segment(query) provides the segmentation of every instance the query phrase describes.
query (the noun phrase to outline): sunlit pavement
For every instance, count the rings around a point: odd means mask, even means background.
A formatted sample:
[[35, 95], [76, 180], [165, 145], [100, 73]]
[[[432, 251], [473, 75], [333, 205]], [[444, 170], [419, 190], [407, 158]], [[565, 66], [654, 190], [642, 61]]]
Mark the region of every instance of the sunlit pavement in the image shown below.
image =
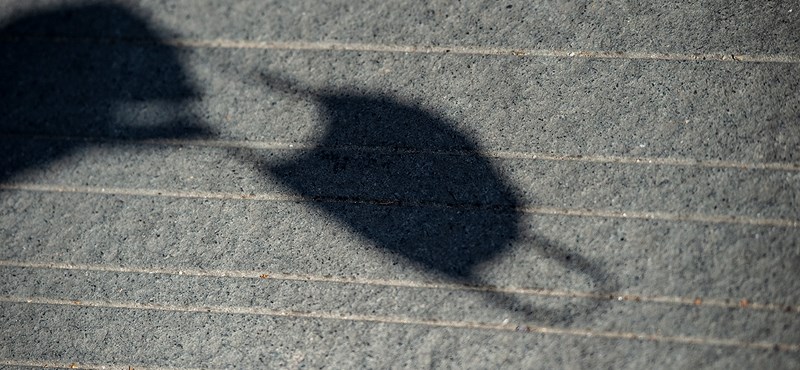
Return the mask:
[[800, 3], [731, 1], [696, 4], [653, 2], [459, 2], [453, 3], [184, 0], [169, 1], [124, 2], [3, 1], [0, 10], [0, 363], [9, 367], [132, 368], [799, 368], [800, 354]]

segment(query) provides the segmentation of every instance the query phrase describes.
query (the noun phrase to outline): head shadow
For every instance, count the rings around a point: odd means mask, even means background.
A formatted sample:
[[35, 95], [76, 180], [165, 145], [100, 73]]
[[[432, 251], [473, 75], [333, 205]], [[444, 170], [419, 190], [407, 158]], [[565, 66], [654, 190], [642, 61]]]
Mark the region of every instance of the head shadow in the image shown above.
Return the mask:
[[[0, 22], [0, 103], [0, 181], [5, 181], [21, 170], [45, 164], [93, 141], [109, 139], [133, 139], [176, 138], [205, 135], [208, 129], [180, 113], [180, 104], [197, 95], [188, 80], [175, 50], [162, 44], [160, 34], [141, 17], [122, 6], [97, 4], [33, 10]], [[145, 103], [152, 104], [149, 113], [142, 114]], [[134, 37], [140, 42], [128, 42]]]
[[[326, 127], [313, 149], [299, 154], [284, 163], [262, 163], [264, 171], [281, 182], [297, 195], [307, 199], [352, 231], [367, 238], [380, 248], [398, 256], [420, 269], [449, 281], [470, 286], [491, 286], [480, 274], [480, 267], [508, 250], [520, 236], [524, 221], [523, 203], [512, 185], [483, 154], [475, 141], [459, 131], [453, 123], [436, 113], [387, 95], [340, 91], [315, 91], [277, 76], [261, 74], [267, 86], [290, 95], [315, 102], [321, 111]], [[540, 237], [536, 237], [534, 250], [543, 257], [584, 276], [608, 290], [611, 279], [595, 264]], [[568, 311], [533, 306], [500, 289], [479, 290], [483, 296], [494, 303], [522, 314], [528, 319], [540, 321], [571, 321], [565, 316], [582, 314], [573, 307]], [[600, 302], [585, 304], [584, 313], [599, 308]]]

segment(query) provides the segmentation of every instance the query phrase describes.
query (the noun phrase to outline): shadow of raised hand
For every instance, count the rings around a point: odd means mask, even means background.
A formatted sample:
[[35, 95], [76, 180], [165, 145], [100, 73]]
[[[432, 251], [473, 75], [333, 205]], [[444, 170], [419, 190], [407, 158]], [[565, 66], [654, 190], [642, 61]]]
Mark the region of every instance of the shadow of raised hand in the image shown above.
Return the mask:
[[[27, 168], [42, 165], [98, 140], [117, 139], [155, 139], [196, 137], [210, 135], [208, 127], [184, 114], [181, 104], [196, 96], [174, 48], [162, 44], [160, 35], [141, 17], [121, 5], [94, 5], [62, 6], [35, 10], [4, 20], [0, 28], [0, 144], [0, 182]], [[134, 34], [142, 43], [112, 42], [106, 38]]]

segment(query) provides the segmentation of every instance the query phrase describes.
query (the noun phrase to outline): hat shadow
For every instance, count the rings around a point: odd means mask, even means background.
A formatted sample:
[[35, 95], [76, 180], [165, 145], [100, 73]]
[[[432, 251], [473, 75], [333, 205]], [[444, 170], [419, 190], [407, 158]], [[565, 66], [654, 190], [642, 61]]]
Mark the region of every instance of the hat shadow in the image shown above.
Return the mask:
[[[585, 301], [580, 308], [556, 309], [537, 307], [527, 303], [516, 294], [499, 289], [483, 289], [492, 284], [480, 274], [480, 268], [510, 249], [522, 235], [521, 226], [528, 226], [523, 209], [524, 204], [511, 184], [482, 152], [477, 142], [459, 131], [454, 124], [435, 112], [380, 93], [366, 94], [347, 91], [313, 91], [281, 77], [261, 74], [269, 88], [316, 102], [325, 122], [324, 133], [312, 149], [301, 153], [282, 163], [263, 162], [262, 169], [300, 197], [311, 200], [314, 205], [358, 235], [365, 237], [385, 252], [396, 255], [418, 269], [451, 282], [475, 288], [490, 302], [521, 314], [527, 320], [565, 322], [600, 308], [602, 301]], [[612, 290], [612, 279], [597, 265], [539, 236], [525, 238], [538, 254], [568, 270], [585, 276], [604, 291]]]

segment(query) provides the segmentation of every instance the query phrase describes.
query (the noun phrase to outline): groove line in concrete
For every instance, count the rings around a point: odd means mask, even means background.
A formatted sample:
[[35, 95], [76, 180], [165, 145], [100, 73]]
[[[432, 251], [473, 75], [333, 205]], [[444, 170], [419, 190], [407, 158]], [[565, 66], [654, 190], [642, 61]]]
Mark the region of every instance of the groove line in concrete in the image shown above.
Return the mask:
[[258, 141], [206, 139], [119, 139], [91, 137], [52, 136], [36, 135], [0, 134], [0, 138], [58, 141], [69, 141], [124, 145], [151, 145], [222, 148], [227, 149], [280, 150], [293, 150], [297, 151], [318, 150], [406, 155], [411, 154], [465, 156], [477, 156], [486, 158], [539, 160], [621, 164], [658, 165], [709, 168], [724, 168], [750, 170], [800, 171], [800, 163], [788, 162], [749, 162], [726, 160], [659, 157], [576, 154], [564, 154], [537, 152], [502, 150], [479, 150], [475, 151], [457, 150], [416, 149], [366, 146], [347, 146], [325, 147], [307, 143], [293, 143]]
[[199, 370], [200, 368], [163, 367], [134, 364], [104, 363], [82, 363], [77, 361], [69, 362], [53, 360], [25, 359], [20, 359], [4, 358], [0, 360], [0, 365], [4, 366], [23, 367], [45, 368], [54, 369], [67, 369], [96, 370], [101, 369], [156, 370]]
[[709, 307], [732, 309], [748, 309], [781, 312], [800, 312], [800, 305], [785, 305], [751, 302], [745, 298], [733, 299], [721, 299], [698, 297], [691, 298], [661, 295], [645, 295], [616, 292], [591, 292], [537, 288], [484, 286], [391, 279], [373, 279], [357, 277], [338, 276], [260, 271], [155, 267], [116, 266], [97, 264], [85, 264], [7, 260], [0, 260], [0, 267], [9, 267], [39, 269], [144, 274], [156, 274], [177, 276], [277, 280], [323, 283], [330, 283], [419, 289], [475, 291], [559, 298], [576, 298], [634, 303], [652, 303], [695, 306], [700, 308]]
[[772, 218], [757, 218], [746, 216], [726, 215], [688, 214], [660, 212], [593, 209], [585, 208], [533, 207], [534, 206], [509, 207], [489, 205], [454, 204], [429, 201], [408, 201], [396, 199], [377, 199], [326, 197], [306, 197], [278, 192], [254, 193], [219, 192], [194, 190], [177, 190], [65, 185], [25, 183], [0, 183], [0, 190], [9, 190], [39, 192], [117, 195], [198, 199], [241, 200], [278, 202], [317, 202], [399, 207], [424, 207], [446, 209], [475, 210], [485, 210], [499, 212], [516, 212], [533, 214], [578, 217], [654, 220], [677, 222], [689, 222], [715, 224], [738, 224], [771, 227], [800, 228], [800, 220]]
[[262, 307], [173, 305], [148, 304], [117, 301], [84, 301], [38, 297], [0, 296], [0, 303], [70, 306], [90, 308], [103, 308], [213, 314], [248, 315], [279, 317], [295, 319], [315, 319], [390, 324], [411, 325], [446, 328], [491, 331], [532, 333], [536, 334], [608, 339], [675, 343], [678, 344], [729, 347], [752, 350], [766, 350], [792, 352], [800, 352], [800, 344], [771, 342], [750, 342], [724, 338], [683, 336], [668, 336], [653, 334], [550, 327], [508, 323], [493, 323], [451, 320], [432, 320], [395, 316], [362, 315], [356, 314], [339, 314], [326, 312], [275, 310]]
[[544, 49], [529, 48], [468, 46], [453, 45], [447, 46], [388, 44], [329, 41], [261, 41], [253, 40], [177, 38], [162, 40], [131, 38], [77, 37], [30, 35], [0, 35], [0, 42], [49, 42], [66, 43], [70, 42], [115, 43], [125, 43], [148, 46], [164, 45], [183, 48], [240, 49], [308, 51], [382, 52], [386, 53], [429, 54], [447, 54], [493, 56], [514, 56], [518, 57], [604, 59], [715, 62], [782, 63], [800, 64], [800, 56], [776, 54], [711, 53], [632, 51]]

